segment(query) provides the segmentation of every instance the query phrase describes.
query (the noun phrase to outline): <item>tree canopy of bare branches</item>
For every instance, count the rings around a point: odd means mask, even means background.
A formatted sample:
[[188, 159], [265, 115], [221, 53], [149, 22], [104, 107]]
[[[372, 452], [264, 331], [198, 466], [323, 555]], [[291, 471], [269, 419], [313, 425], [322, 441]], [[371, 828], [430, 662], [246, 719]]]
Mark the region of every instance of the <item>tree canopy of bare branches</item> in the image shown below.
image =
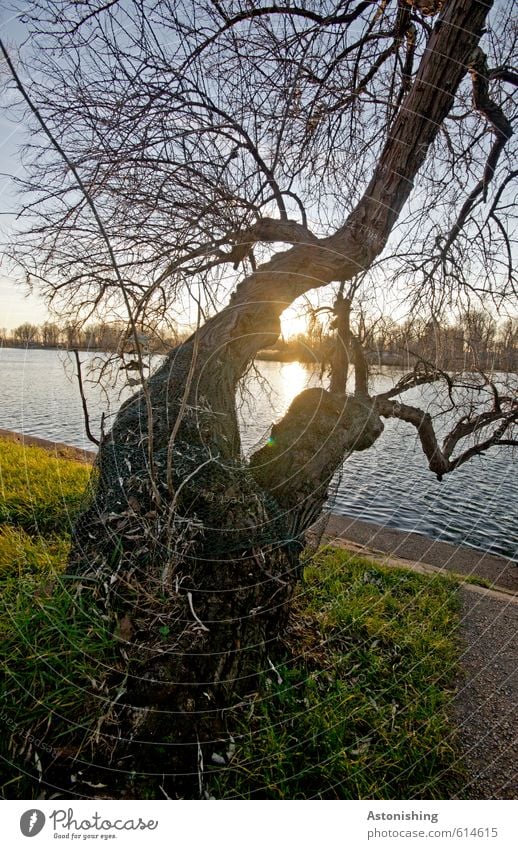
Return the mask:
[[[42, 152], [37, 135], [26, 150], [28, 235], [25, 247], [16, 249], [28, 271], [60, 305], [81, 303], [84, 310], [122, 305], [120, 283], [85, 196], [81, 197], [70, 165], [76, 167], [105, 224], [137, 322], [153, 311], [175, 310], [182, 291], [203, 289], [204, 309], [212, 313], [235, 283], [234, 267], [264, 261], [276, 244], [331, 239], [330, 250], [344, 250], [336, 234], [359, 201], [378, 165], [378, 186], [397, 218], [379, 235], [375, 220], [364, 224], [363, 241], [380, 240], [373, 257], [359, 256], [357, 271], [367, 271], [375, 258], [379, 274], [367, 273], [366, 290], [390, 278], [401, 294], [443, 305], [465, 292], [493, 299], [496, 306], [517, 290], [512, 267], [514, 210], [512, 200], [516, 146], [513, 138], [516, 30], [507, 3], [496, 3], [486, 34], [442, 79], [419, 79], [424, 60], [444, 38], [443, 17], [422, 12], [422, 5], [403, 2], [334, 2], [254, 7], [245, 2], [216, 3], [190, 2], [79, 4], [47, 1], [23, 7], [30, 39], [30, 88], [35, 105], [70, 160]], [[394, 172], [386, 142], [415, 116], [419, 86], [436, 87], [420, 93], [433, 102], [433, 118], [440, 127], [432, 131], [426, 102], [424, 127], [414, 126], [416, 150], [396, 153], [402, 162], [417, 154], [420, 163], [397, 189], [385, 185]]]

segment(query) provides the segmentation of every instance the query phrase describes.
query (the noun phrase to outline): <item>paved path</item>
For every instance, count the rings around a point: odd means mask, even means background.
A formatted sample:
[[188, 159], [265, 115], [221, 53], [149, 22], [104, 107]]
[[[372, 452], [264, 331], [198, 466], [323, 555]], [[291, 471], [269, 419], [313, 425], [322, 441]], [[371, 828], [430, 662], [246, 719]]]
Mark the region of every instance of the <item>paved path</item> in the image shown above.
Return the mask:
[[352, 518], [332, 514], [327, 522], [324, 533], [327, 539], [342, 538], [364, 547], [368, 551], [387, 554], [413, 562], [423, 563], [466, 576], [478, 576], [488, 580], [491, 584], [518, 593], [518, 563], [503, 557], [492, 555], [475, 549], [437, 541], [420, 534], [404, 532]]
[[518, 799], [518, 564], [471, 549], [434, 541], [418, 534], [409, 534], [345, 517], [331, 516], [323, 532], [323, 540], [363, 554], [388, 565], [405, 566], [426, 573], [448, 572], [467, 577], [479, 576], [491, 582], [492, 590], [464, 582], [459, 589], [461, 605], [460, 639], [462, 644], [461, 671], [452, 705], [457, 724], [460, 753], [468, 776], [466, 784], [459, 797], [465, 799]]
[[464, 648], [461, 658], [462, 677], [459, 681], [454, 707], [459, 729], [459, 741], [469, 779], [461, 797], [479, 799], [518, 799], [518, 606], [498, 599], [480, 596], [467, 591], [467, 587], [461, 587], [462, 616], [460, 633]]

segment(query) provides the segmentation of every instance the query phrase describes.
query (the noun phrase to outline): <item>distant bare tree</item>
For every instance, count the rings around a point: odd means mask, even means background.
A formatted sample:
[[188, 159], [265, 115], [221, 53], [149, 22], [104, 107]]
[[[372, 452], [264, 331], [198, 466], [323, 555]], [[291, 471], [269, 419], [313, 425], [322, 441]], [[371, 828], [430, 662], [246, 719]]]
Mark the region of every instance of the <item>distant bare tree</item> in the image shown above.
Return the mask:
[[26, 322], [14, 329], [13, 334], [15, 341], [19, 344], [25, 346], [38, 342], [40, 337], [40, 328], [36, 325]]
[[497, 344], [497, 348], [499, 353], [499, 367], [508, 371], [518, 371], [518, 318], [506, 320], [499, 329]]
[[54, 347], [59, 344], [60, 334], [60, 328], [56, 323], [46, 322], [42, 325], [40, 332], [41, 341], [44, 346]]
[[491, 367], [491, 360], [494, 359], [495, 351], [494, 347], [497, 330], [496, 322], [492, 316], [481, 310], [470, 309], [466, 311], [462, 317], [460, 324], [468, 354], [468, 361], [474, 365], [486, 368]]

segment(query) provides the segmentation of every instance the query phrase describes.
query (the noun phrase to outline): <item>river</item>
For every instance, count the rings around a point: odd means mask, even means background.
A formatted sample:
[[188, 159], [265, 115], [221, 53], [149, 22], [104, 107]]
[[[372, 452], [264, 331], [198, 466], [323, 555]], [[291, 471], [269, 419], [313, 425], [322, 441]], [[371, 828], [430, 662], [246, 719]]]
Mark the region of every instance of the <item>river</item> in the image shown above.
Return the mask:
[[[329, 505], [334, 512], [457, 544], [466, 545], [518, 560], [517, 495], [516, 462], [509, 448], [491, 449], [486, 456], [473, 459], [440, 482], [429, 472], [413, 426], [392, 420], [386, 423], [384, 433], [370, 450], [350, 455], [336, 479]], [[51, 350], [30, 350], [2, 348], [0, 352], [0, 386], [1, 392], [0, 427], [89, 449], [95, 447], [87, 441], [73, 359], [67, 353]], [[319, 385], [319, 376], [314, 370], [298, 363], [259, 362], [258, 372], [249, 382], [249, 391], [238, 401], [244, 453], [264, 440], [271, 423], [283, 414], [293, 397], [307, 385]], [[120, 403], [130, 392], [125, 379], [117, 378], [106, 392], [88, 380], [85, 385], [93, 431], [99, 433], [101, 414], [105, 413], [108, 428]], [[407, 400], [426, 408], [433, 404], [435, 396], [427, 387], [406, 394]], [[397, 370], [385, 366], [374, 379], [374, 387], [378, 392], [399, 376]], [[81, 353], [86, 368], [95, 355]]]

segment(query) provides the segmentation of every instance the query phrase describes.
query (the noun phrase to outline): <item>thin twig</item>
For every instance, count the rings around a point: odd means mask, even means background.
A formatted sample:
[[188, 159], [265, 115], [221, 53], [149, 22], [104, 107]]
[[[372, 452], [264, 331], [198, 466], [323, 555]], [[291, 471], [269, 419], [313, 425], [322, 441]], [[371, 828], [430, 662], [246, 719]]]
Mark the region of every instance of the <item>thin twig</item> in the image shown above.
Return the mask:
[[93, 443], [98, 446], [100, 445], [100, 441], [95, 437], [93, 435], [90, 428], [90, 424], [88, 408], [83, 386], [81, 366], [81, 362], [79, 357], [79, 353], [77, 349], [73, 349], [77, 368], [77, 377], [83, 412], [83, 415], [85, 427], [85, 431], [88, 439]]

